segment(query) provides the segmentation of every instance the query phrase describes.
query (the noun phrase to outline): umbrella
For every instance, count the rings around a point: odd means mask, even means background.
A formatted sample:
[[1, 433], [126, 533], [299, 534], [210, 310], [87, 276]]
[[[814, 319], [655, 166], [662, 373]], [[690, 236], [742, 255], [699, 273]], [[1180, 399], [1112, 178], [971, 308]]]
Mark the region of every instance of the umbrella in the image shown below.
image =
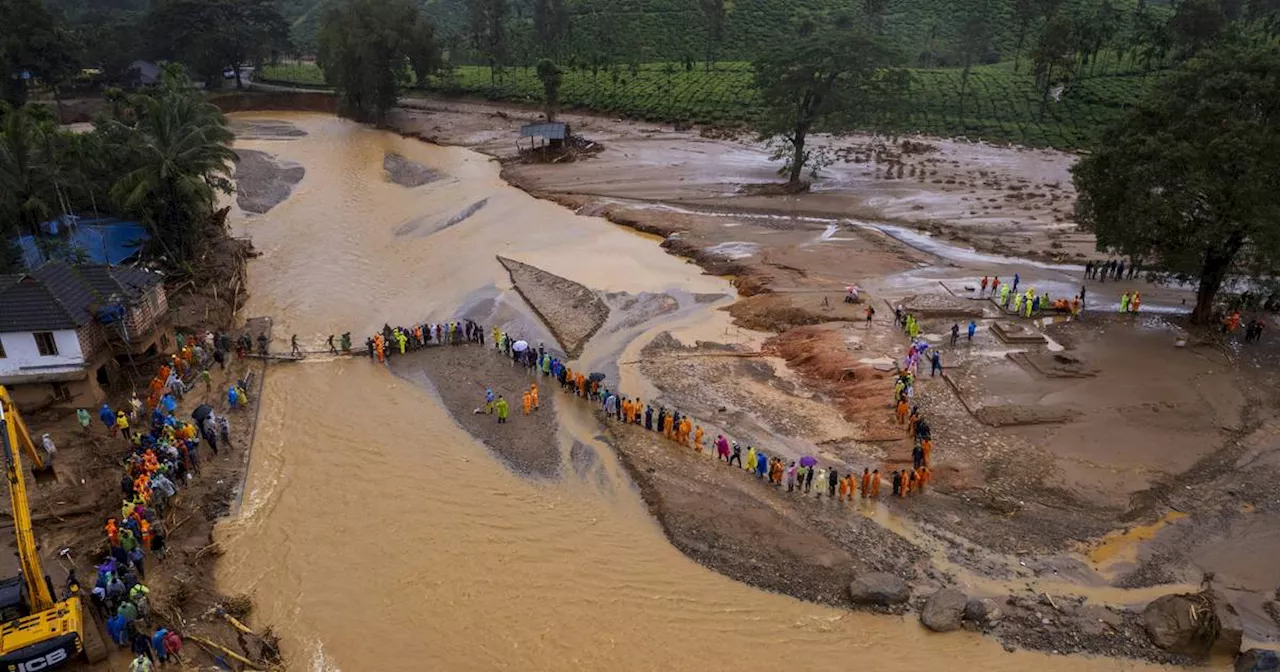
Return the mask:
[[529, 346], [527, 342], [523, 340], [520, 340], [515, 342], [512, 346], [512, 350], [516, 352], [523, 352], [527, 350]]
[[816, 465], [818, 461], [814, 457], [806, 455], [800, 458], [800, 462], [801, 466], [807, 467], [811, 467]]
[[192, 411], [192, 418], [199, 424], [203, 424], [204, 419], [213, 413], [212, 407], [207, 404], [202, 404]]
[[601, 381], [606, 378], [606, 374], [596, 372], [589, 375], [589, 381]]

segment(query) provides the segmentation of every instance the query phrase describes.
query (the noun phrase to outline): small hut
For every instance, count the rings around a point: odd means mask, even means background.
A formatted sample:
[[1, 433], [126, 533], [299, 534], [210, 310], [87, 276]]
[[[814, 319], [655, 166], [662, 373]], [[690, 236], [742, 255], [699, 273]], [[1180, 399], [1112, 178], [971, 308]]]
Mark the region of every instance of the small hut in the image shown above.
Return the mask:
[[529, 138], [531, 143], [529, 149], [533, 150], [541, 146], [549, 146], [553, 149], [562, 149], [571, 132], [569, 125], [563, 122], [544, 122], [521, 126], [520, 139]]

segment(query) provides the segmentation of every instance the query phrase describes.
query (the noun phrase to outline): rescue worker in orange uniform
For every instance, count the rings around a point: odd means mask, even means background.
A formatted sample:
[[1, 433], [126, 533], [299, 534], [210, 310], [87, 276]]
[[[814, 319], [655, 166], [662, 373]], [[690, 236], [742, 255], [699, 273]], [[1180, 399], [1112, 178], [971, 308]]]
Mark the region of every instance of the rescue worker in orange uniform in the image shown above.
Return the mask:
[[907, 418], [909, 407], [905, 398], [901, 398], [898, 402], [896, 410], [897, 421], [899, 425], [905, 424]]
[[871, 475], [868, 468], [865, 468], [861, 478], [861, 498], [867, 498], [868, 496], [871, 480]]
[[871, 488], [870, 496], [873, 498], [878, 498], [881, 482], [881, 475], [878, 469], [873, 471], [870, 478]]
[[532, 409], [532, 397], [530, 392], [526, 391], [522, 397], [522, 406], [524, 415], [528, 416]]
[[930, 437], [922, 440], [921, 445], [923, 452], [923, 461], [925, 466], [931, 464], [932, 441]]
[[698, 426], [695, 431], [694, 442], [694, 447], [698, 452], [702, 452], [703, 444], [704, 431], [702, 427]]
[[540, 408], [538, 387], [536, 382], [530, 384], [531, 385], [529, 393], [531, 397], [533, 409], [536, 411]]
[[104, 528], [109, 540], [110, 545], [114, 547], [119, 545], [119, 532], [115, 518], [110, 518]]

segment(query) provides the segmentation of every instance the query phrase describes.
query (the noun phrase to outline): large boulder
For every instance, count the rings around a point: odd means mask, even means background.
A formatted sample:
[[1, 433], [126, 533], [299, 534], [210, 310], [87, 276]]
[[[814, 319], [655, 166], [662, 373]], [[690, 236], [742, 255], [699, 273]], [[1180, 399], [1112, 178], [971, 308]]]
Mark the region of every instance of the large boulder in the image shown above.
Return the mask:
[[1198, 594], [1178, 594], [1162, 596], [1148, 605], [1143, 613], [1144, 626], [1153, 643], [1160, 648], [1173, 652], [1202, 657], [1211, 653], [1230, 655], [1238, 653], [1242, 640], [1242, 625], [1238, 614], [1223, 594], [1217, 591], [1206, 591]]
[[908, 601], [910, 597], [910, 589], [904, 580], [892, 574], [876, 572], [860, 576], [850, 584], [850, 595], [854, 603], [887, 606], [902, 604]]
[[933, 631], [938, 632], [947, 632], [956, 630], [960, 628], [968, 600], [967, 596], [960, 591], [953, 588], [945, 588], [936, 592], [927, 599], [920, 614], [920, 619], [923, 625]]
[[1280, 672], [1280, 655], [1273, 651], [1254, 648], [1244, 652], [1236, 659], [1234, 672]]
[[986, 625], [1001, 618], [1002, 613], [998, 604], [993, 598], [975, 598], [968, 601], [964, 608], [964, 619], [980, 625]]

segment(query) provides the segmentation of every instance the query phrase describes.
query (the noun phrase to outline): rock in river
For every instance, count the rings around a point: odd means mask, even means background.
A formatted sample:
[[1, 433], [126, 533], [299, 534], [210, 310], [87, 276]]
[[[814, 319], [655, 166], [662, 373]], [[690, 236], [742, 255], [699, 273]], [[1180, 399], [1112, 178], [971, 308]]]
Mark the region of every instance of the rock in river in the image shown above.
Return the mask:
[[965, 612], [968, 599], [965, 594], [955, 588], [945, 588], [936, 592], [928, 598], [920, 614], [920, 620], [929, 629], [936, 632], [950, 632], [960, 628], [962, 619]]
[[1242, 639], [1242, 625], [1238, 614], [1223, 594], [1215, 590], [1192, 594], [1175, 594], [1163, 596], [1150, 603], [1143, 612], [1144, 626], [1153, 643], [1164, 650], [1198, 656], [1206, 655], [1212, 652], [1233, 655], [1239, 651]]
[[972, 622], [980, 625], [984, 625], [997, 620], [1003, 615], [996, 601], [990, 598], [975, 598], [968, 601], [964, 608], [964, 618]]
[[905, 603], [910, 598], [910, 588], [903, 579], [888, 573], [875, 572], [860, 576], [850, 584], [850, 594], [854, 603], [887, 606]]
[[1244, 652], [1237, 658], [1234, 666], [1235, 672], [1280, 672], [1280, 655], [1273, 651], [1255, 648]]

